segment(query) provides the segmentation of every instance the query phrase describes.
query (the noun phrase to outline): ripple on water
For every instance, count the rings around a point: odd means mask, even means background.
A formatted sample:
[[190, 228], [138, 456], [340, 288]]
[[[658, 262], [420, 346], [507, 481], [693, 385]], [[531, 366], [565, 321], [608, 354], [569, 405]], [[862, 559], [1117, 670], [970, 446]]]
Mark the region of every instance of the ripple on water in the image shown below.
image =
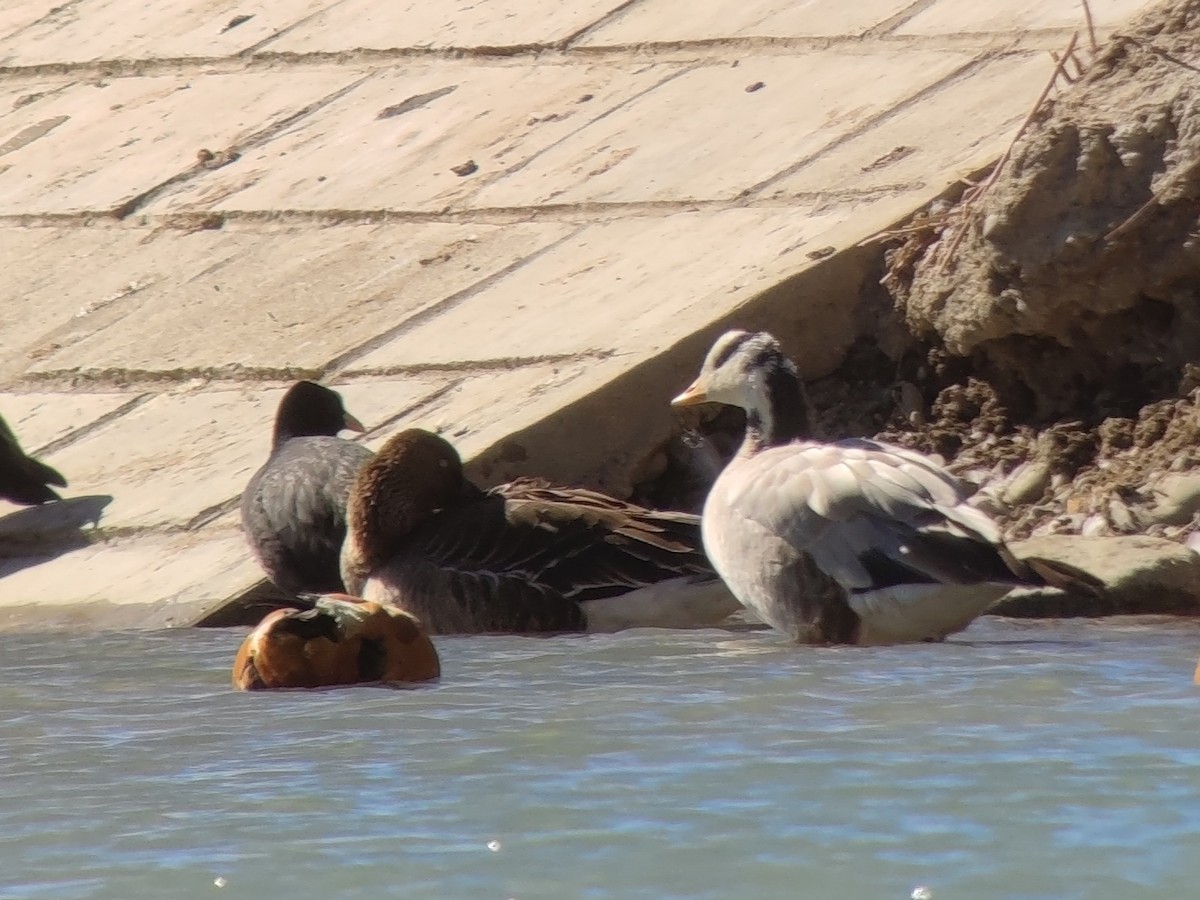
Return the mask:
[[1196, 693], [1190, 682], [1200, 631], [1189, 623], [1024, 623], [989, 620], [947, 644], [865, 650], [788, 647], [767, 633], [645, 631], [603, 637], [445, 639], [443, 684], [410, 692], [365, 688], [314, 694], [238, 695], [227, 688], [229, 664], [242, 632], [182, 632], [72, 637], [0, 635], [0, 773], [6, 792], [0, 811], [1, 895], [20, 898], [241, 896], [604, 897], [908, 897], [921, 888], [938, 898], [1189, 897], [1200, 871], [1192, 846], [1200, 825]]

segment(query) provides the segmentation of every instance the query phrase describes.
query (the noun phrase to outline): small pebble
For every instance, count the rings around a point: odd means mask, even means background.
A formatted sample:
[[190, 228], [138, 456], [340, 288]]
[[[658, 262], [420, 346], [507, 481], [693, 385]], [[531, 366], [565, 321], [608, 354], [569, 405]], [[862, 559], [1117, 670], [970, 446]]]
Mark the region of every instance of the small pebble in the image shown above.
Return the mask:
[[758, 81], [746, 86], [745, 91], [748, 93], [755, 92], [765, 87], [765, 83], [761, 81]]

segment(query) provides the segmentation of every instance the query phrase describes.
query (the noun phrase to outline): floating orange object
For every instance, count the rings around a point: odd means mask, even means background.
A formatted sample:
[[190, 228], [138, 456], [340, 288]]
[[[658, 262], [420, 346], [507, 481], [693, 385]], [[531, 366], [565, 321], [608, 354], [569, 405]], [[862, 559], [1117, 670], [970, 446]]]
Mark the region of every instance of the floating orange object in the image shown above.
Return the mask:
[[279, 609], [268, 614], [243, 642], [234, 661], [232, 680], [238, 690], [259, 690], [289, 688], [313, 688], [360, 684], [404, 684], [430, 681], [440, 677], [440, 663], [436, 649], [416, 618], [397, 608], [339, 594], [301, 596], [300, 601], [311, 604], [305, 609]]

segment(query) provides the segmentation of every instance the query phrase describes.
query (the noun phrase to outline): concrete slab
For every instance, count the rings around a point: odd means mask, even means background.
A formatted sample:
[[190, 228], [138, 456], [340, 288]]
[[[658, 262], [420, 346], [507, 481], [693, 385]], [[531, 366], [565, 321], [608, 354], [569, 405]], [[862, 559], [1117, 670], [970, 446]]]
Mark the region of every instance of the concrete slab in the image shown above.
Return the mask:
[[[1019, 32], [1033, 29], [1054, 28], [1077, 28], [1086, 34], [1086, 24], [1082, 7], [1077, 0], [1009, 0], [1003, 3], [964, 3], [959, 0], [939, 0], [898, 28], [894, 33], [905, 35], [934, 35], [989, 32]], [[1124, 22], [1135, 13], [1150, 5], [1155, 0], [1089, 0], [1088, 4], [1096, 27], [1111, 27]]]
[[736, 37], [779, 37], [859, 35], [911, 6], [913, 0], [869, 0], [853, 3], [830, 3], [825, 0], [800, 0], [794, 3], [783, 0], [747, 0], [737, 4], [697, 3], [692, 0], [643, 0], [630, 6], [582, 39], [579, 46], [599, 46], [706, 40]]
[[425, 373], [400, 377], [380, 378], [345, 383], [327, 382], [341, 394], [346, 408], [368, 428], [364, 441], [370, 448], [376, 448], [397, 429], [406, 426], [399, 423], [415, 415], [432, 405], [435, 399], [443, 395], [459, 381], [459, 377], [452, 374]]
[[62, 0], [25, 0], [21, 3], [5, 4], [0, 7], [0, 55], [3, 51], [3, 39], [23, 29], [30, 27], [59, 7], [63, 5]]
[[[0, 214], [106, 212], [179, 174], [199, 170], [197, 152], [204, 148], [214, 152], [237, 145], [263, 129], [295, 115], [360, 78], [362, 74], [342, 69], [269, 73], [206, 74], [202, 77], [135, 77], [79, 83], [44, 99], [7, 111], [0, 119], [0, 148], [10, 147], [0, 158]], [[242, 171], [238, 160], [226, 167]]]
[[[181, 4], [175, 0], [83, 0], [71, 3], [45, 1], [35, 4], [26, 3], [17, 5], [58, 8], [53, 14], [28, 22], [22, 31], [0, 42], [0, 62], [6, 65], [33, 65], [51, 62], [80, 62], [96, 60], [229, 56], [240, 52], [293, 25], [337, 0], [260, 0], [248, 6], [243, 0], [206, 0], [202, 3]], [[0, 13], [0, 33], [4, 32], [5, 13]]]
[[[26, 260], [10, 281], [23, 304], [35, 311], [53, 309], [59, 326], [25, 347], [25, 371], [41, 374], [72, 372], [153, 371], [186, 378], [189, 373], [245, 367], [318, 370], [334, 358], [389, 331], [401, 323], [546, 246], [571, 230], [563, 225], [460, 225], [428, 223], [420, 225], [344, 226], [316, 229], [304, 226], [230, 230], [123, 232], [100, 242], [77, 230], [44, 245], [29, 246], [40, 266]], [[56, 258], [73, 235], [80, 236], [84, 251], [101, 251], [110, 262], [92, 279], [96, 258], [83, 251], [65, 260]]]
[[129, 235], [97, 229], [5, 228], [0, 243], [0, 269], [4, 274], [4, 324], [0, 331], [0, 383], [10, 380], [47, 349], [56, 349], [51, 332], [55, 329], [67, 325], [82, 306], [80, 295], [86, 292], [90, 301], [111, 296], [126, 288], [134, 274], [117, 266], [98, 264], [102, 260], [120, 259], [132, 241]]
[[[73, 493], [110, 494], [115, 498], [105, 511], [103, 526], [109, 529], [185, 526], [203, 513], [220, 511], [220, 507], [238, 497], [252, 473], [264, 462], [269, 451], [271, 424], [284, 387], [264, 388], [253, 384], [226, 390], [182, 388], [164, 392], [129, 413], [44, 459], [65, 473], [70, 472]], [[429, 380], [415, 380], [347, 391], [347, 403], [368, 426], [418, 402], [432, 390]]]
[[0, 575], [4, 588], [0, 601], [0, 627], [59, 627], [72, 624], [102, 623], [103, 627], [164, 627], [188, 621], [208, 606], [233, 593], [256, 577], [255, 568], [240, 533], [226, 533], [222, 535], [152, 535], [110, 543], [91, 544], [57, 556], [0, 559]]
[[45, 459], [70, 477], [74, 492], [113, 495], [114, 499], [105, 512], [103, 523], [107, 529], [147, 528], [157, 526], [185, 526], [201, 513], [214, 508], [238, 494], [269, 450], [270, 424], [283, 388], [265, 389], [247, 385], [238, 389], [205, 391], [184, 387], [165, 391], [124, 416]]
[[[364, 369], [574, 354], [597, 359], [607, 353], [636, 354], [658, 351], [742, 304], [766, 285], [810, 265], [812, 257], [852, 243], [890, 224], [915, 205], [916, 197], [903, 195], [876, 201], [847, 201], [822, 208], [812, 204], [778, 209], [743, 209], [682, 213], [661, 218], [623, 219], [587, 227], [543, 256], [358, 360], [355, 365]], [[836, 319], [851, 314], [826, 308], [819, 298], [805, 298], [817, 313]], [[832, 360], [844, 349], [830, 344], [825, 350]], [[830, 364], [824, 359], [810, 360], [814, 371]]]
[[0, 392], [0, 412], [27, 452], [32, 453], [52, 442], [62, 439], [72, 432], [85, 428], [141, 396], [140, 392], [121, 392], [73, 393], [45, 391], [32, 393]]
[[[442, 63], [408, 63], [374, 76], [311, 118], [259, 147], [247, 150], [237, 164], [219, 169], [163, 195], [148, 211], [157, 213], [196, 209], [239, 210], [294, 209], [393, 209], [438, 211], [452, 205], [469, 205], [481, 188], [506, 177], [524, 178], [519, 172], [529, 161], [681, 70], [677, 64], [631, 68], [602, 65], [495, 66]], [[462, 176], [452, 170], [470, 161], [478, 167]]]
[[752, 55], [735, 68], [726, 64], [695, 67], [551, 147], [514, 175], [486, 185], [471, 201], [478, 206], [507, 206], [546, 203], [681, 201], [700, 199], [731, 199], [835, 140], [864, 127], [869, 120], [969, 63], [969, 54], [905, 49], [860, 55], [831, 50], [795, 56]]
[[466, 374], [455, 379], [455, 386], [432, 402], [399, 420], [367, 443], [376, 448], [390, 435], [408, 428], [421, 428], [439, 433], [454, 445], [465, 460], [499, 441], [514, 430], [536, 421], [566, 396], [563, 392], [591, 380], [586, 376], [597, 367], [594, 362], [564, 362], [553, 364], [516, 366], [511, 369]]
[[562, 41], [620, 6], [622, 0], [564, 0], [549, 5], [512, 0], [449, 0], [443, 3], [425, 3], [412, 0], [382, 4], [374, 0], [342, 0], [266, 46], [265, 50], [291, 52], [332, 52], [363, 48], [406, 48], [487, 47], [542, 45]]
[[1042, 52], [1026, 57], [1004, 57], [984, 65], [980, 70], [899, 111], [872, 129], [824, 153], [791, 175], [764, 188], [763, 196], [777, 198], [798, 194], [855, 189], [876, 189], [899, 184], [938, 187], [956, 177], [964, 177], [990, 164], [1002, 153], [1052, 72], [1054, 62]]

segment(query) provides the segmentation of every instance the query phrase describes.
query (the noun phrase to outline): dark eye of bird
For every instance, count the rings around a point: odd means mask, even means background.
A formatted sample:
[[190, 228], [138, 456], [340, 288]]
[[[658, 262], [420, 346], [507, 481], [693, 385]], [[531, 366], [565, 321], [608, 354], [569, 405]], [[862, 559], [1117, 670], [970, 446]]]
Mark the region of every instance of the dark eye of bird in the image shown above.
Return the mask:
[[776, 362], [778, 354], [773, 348], [763, 348], [754, 356], [754, 368], [766, 368], [772, 365]]

